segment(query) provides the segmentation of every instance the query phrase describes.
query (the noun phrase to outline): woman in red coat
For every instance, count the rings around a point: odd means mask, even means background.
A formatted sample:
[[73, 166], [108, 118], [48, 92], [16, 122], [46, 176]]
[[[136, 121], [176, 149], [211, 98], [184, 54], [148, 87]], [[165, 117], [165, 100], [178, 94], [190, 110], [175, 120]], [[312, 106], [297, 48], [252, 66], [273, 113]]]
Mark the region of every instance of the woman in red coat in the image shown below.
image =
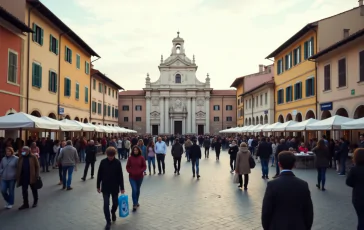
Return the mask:
[[133, 148], [132, 146], [132, 153], [127, 162], [126, 169], [129, 174], [129, 180], [131, 185], [132, 191], [133, 208], [133, 212], [135, 212], [140, 205], [139, 204], [140, 188], [143, 181], [144, 173], [146, 169], [146, 163], [141, 150], [138, 146], [134, 146]]

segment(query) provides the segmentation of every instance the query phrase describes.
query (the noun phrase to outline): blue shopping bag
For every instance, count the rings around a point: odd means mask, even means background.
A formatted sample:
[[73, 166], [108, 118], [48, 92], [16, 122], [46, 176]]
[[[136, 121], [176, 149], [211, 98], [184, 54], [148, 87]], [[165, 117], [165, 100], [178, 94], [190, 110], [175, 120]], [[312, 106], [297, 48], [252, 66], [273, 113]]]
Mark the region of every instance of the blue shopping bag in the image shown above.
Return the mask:
[[119, 208], [119, 216], [123, 218], [127, 217], [129, 214], [129, 208], [128, 199], [128, 195], [122, 194], [123, 195], [119, 196], [118, 200]]

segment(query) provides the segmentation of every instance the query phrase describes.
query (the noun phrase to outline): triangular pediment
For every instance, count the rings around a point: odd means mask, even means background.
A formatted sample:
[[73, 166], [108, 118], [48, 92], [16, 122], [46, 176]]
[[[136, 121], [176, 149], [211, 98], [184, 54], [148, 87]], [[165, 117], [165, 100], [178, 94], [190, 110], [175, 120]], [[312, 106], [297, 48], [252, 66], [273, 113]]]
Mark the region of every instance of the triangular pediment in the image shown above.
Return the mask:
[[162, 67], [162, 66], [165, 67], [174, 67], [189, 66], [193, 66], [194, 64], [183, 59], [178, 56], [176, 58], [169, 60], [165, 60], [167, 61], [159, 65]]
[[154, 111], [150, 113], [150, 117], [153, 119], [154, 118], [159, 118], [160, 117], [160, 113], [156, 111]]
[[196, 119], [202, 119], [206, 118], [206, 113], [202, 111], [200, 111], [196, 113]]

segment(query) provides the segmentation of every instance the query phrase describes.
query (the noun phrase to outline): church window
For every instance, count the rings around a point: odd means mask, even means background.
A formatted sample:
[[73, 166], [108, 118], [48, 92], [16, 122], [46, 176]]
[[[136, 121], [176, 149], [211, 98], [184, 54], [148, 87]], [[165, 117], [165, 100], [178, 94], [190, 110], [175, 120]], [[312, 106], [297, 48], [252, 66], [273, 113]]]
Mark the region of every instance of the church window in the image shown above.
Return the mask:
[[178, 44], [176, 46], [176, 53], [179, 54], [180, 54], [181, 50], [181, 46], [182, 45]]
[[175, 83], [181, 83], [181, 75], [180, 74], [176, 74], [175, 79]]

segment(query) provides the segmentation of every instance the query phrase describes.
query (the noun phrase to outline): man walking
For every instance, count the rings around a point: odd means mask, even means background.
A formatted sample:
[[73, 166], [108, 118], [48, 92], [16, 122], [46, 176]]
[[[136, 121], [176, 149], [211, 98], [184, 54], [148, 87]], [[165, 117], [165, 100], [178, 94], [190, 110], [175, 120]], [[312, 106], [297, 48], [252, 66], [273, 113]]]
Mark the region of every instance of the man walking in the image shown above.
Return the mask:
[[[63, 175], [63, 180], [62, 178], [63, 185], [63, 189], [71, 190], [73, 189], [71, 186], [73, 171], [77, 171], [76, 165], [79, 160], [78, 154], [76, 149], [72, 145], [72, 141], [68, 140], [65, 147], [63, 148], [58, 157], [58, 162], [62, 165]], [[67, 176], [67, 171], [68, 173], [68, 180], [66, 180]]]
[[84, 174], [82, 178], [81, 178], [84, 182], [86, 179], [87, 175], [89, 166], [91, 165], [91, 179], [95, 178], [94, 177], [94, 167], [96, 159], [97, 149], [97, 148], [94, 144], [94, 140], [90, 140], [89, 144], [86, 148], [85, 153], [86, 151], [86, 157], [85, 161], [86, 163], [84, 171]]
[[193, 176], [194, 178], [197, 173], [197, 179], [201, 178], [200, 177], [199, 170], [199, 161], [201, 158], [201, 149], [197, 144], [196, 145], [197, 141], [196, 139], [193, 139], [193, 144], [190, 149], [190, 156], [192, 163], [192, 168]]
[[219, 158], [222, 145], [221, 143], [221, 139], [218, 139], [215, 143], [216, 160], [217, 161], [219, 161]]
[[298, 178], [293, 174], [292, 169], [295, 163], [295, 156], [292, 152], [286, 151], [282, 151], [278, 156], [279, 165], [282, 170], [280, 176], [275, 180], [268, 182], [263, 201], [261, 218], [262, 222], [262, 226], [264, 230], [307, 230], [311, 229], [313, 222], [313, 206], [308, 185], [308, 183]]
[[[97, 189], [98, 193], [102, 192], [103, 196], [104, 204], [103, 208], [106, 221], [106, 225], [105, 229], [108, 230], [111, 228], [111, 220], [116, 222], [116, 211], [118, 207], [118, 198], [119, 190], [123, 195], [125, 192], [124, 187], [123, 174], [121, 164], [121, 162], [115, 158], [116, 153], [116, 149], [112, 147], [108, 147], [105, 152], [106, 152], [107, 158], [103, 159], [100, 163], [97, 178]], [[110, 216], [110, 208], [109, 210], [110, 202], [110, 195], [112, 198], [111, 219]]]
[[204, 141], [204, 145], [203, 143], [205, 150], [205, 158], [208, 158], [209, 156], [209, 149], [211, 145], [211, 143], [209, 137], [206, 137]]
[[277, 147], [275, 155], [276, 163], [276, 175], [272, 178], [276, 179], [275, 178], [279, 177], [280, 171], [279, 165], [278, 162], [278, 157], [279, 153], [284, 151], [288, 151], [289, 149], [285, 141], [285, 139], [281, 139], [280, 142]]
[[163, 168], [163, 174], [165, 174], [165, 156], [167, 151], [167, 147], [164, 141], [163, 142], [161, 137], [158, 137], [158, 141], [155, 144], [155, 152], [157, 156], [158, 170], [159, 171], [158, 175], [161, 175]]
[[192, 143], [190, 139], [191, 138], [187, 138], [186, 142], [184, 143], [185, 149], [187, 160], [187, 162], [190, 162], [190, 158], [189, 153], [191, 145], [192, 147]]
[[180, 170], [181, 160], [183, 153], [183, 146], [180, 144], [178, 139], [176, 139], [176, 143], [172, 145], [172, 149], [171, 152], [173, 157], [175, 172], [174, 170], [174, 174], [180, 175]]
[[262, 178], [265, 179], [269, 179], [268, 175], [269, 169], [269, 167], [268, 166], [270, 157], [273, 151], [271, 144], [267, 143], [265, 138], [264, 136], [261, 140], [261, 142], [258, 147], [257, 157], [258, 155], [260, 158], [261, 163], [262, 167]]

